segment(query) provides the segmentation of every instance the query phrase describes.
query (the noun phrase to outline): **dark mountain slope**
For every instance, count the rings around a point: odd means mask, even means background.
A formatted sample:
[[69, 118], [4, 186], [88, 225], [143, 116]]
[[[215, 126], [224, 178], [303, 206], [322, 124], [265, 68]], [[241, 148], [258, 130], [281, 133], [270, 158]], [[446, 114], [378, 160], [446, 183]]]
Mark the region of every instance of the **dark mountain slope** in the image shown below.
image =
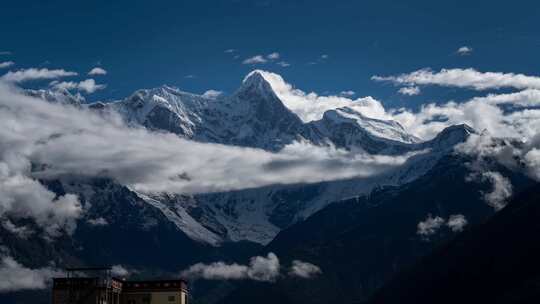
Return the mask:
[[[487, 219], [494, 211], [483, 200], [482, 193], [490, 191], [491, 184], [485, 183], [469, 182], [465, 179], [471, 173], [463, 157], [453, 155], [442, 159], [435, 167], [422, 177], [402, 187], [382, 189], [374, 192], [368, 197], [357, 198], [331, 205], [303, 222], [283, 231], [265, 248], [265, 252], [272, 251], [279, 256], [283, 264], [287, 265], [296, 258], [319, 265], [323, 271], [322, 275], [312, 280], [301, 280], [285, 277], [274, 284], [245, 283], [229, 296], [223, 303], [246, 303], [256, 301], [262, 303], [278, 302], [283, 303], [357, 303], [366, 301], [373, 293], [401, 270], [411, 265], [420, 258], [430, 253], [435, 246], [447, 240], [455, 234], [446, 225], [428, 239], [424, 236], [417, 235], [417, 224], [430, 214], [447, 219], [450, 215], [461, 214], [465, 216], [469, 223], [478, 223]], [[530, 185], [531, 181], [524, 177], [498, 168], [502, 174], [510, 178], [518, 190], [523, 185]]]
[[528, 303], [540, 303], [540, 221], [540, 184], [535, 186], [518, 196], [505, 208], [484, 224], [473, 228], [457, 237], [452, 241], [421, 261], [412, 269], [398, 276], [376, 294], [371, 303], [503, 303], [507, 304]]

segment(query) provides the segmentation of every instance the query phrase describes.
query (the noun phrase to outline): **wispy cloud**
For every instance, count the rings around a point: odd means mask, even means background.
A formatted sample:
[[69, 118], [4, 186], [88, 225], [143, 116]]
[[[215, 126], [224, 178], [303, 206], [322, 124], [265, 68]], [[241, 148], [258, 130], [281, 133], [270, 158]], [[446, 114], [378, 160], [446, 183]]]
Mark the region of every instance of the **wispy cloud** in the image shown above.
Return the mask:
[[50, 70], [46, 68], [36, 69], [38, 68], [30, 68], [28, 69], [24, 69], [14, 72], [10, 71], [7, 73], [0, 77], [0, 80], [7, 82], [18, 83], [34, 80], [44, 80], [61, 78], [62, 77], [75, 76], [78, 74], [75, 72], [67, 71], [63, 69], [56, 69]]
[[234, 53], [238, 51], [235, 49], [227, 49], [223, 52], [228, 53]]
[[7, 68], [12, 66], [16, 63], [12, 61], [6, 61], [4, 62], [0, 62], [0, 68]]
[[341, 91], [339, 94], [340, 96], [351, 97], [355, 95], [356, 94], [355, 92], [351, 90], [346, 90], [348, 91]]
[[264, 56], [260, 55], [257, 55], [246, 59], [241, 63], [245, 64], [262, 64], [268, 62], [268, 61]]
[[280, 54], [278, 52], [274, 52], [272, 53], [271, 53], [267, 55], [267, 59], [272, 60], [276, 60], [280, 58]]
[[380, 81], [389, 81], [397, 84], [410, 85], [436, 85], [450, 87], [470, 88], [477, 90], [497, 89], [502, 88], [531, 89], [540, 89], [540, 77], [521, 74], [493, 72], [480, 72], [474, 69], [470, 68], [468, 69], [441, 69], [438, 73], [428, 69], [423, 69], [407, 74], [403, 74], [396, 76], [373, 76], [371, 80]]
[[88, 79], [78, 82], [72, 82], [74, 81], [66, 82], [61, 82], [55, 81], [51, 82], [51, 86], [56, 89], [76, 90], [85, 92], [89, 94], [93, 93], [99, 90], [106, 88], [106, 84], [96, 84], [96, 83], [94, 79]]
[[13, 52], [7, 51], [0, 51], [0, 55], [11, 55], [12, 53]]

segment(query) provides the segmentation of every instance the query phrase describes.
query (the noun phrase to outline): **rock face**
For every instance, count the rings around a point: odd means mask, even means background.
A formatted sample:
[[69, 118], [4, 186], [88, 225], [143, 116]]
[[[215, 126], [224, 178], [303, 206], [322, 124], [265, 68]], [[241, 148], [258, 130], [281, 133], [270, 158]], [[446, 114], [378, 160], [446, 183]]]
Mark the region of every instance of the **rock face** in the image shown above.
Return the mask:
[[[465, 164], [472, 160], [456, 155], [450, 155], [442, 158], [424, 175], [410, 183], [396, 187], [387, 187], [373, 191], [370, 195], [353, 198], [332, 204], [308, 218], [282, 231], [260, 253], [273, 252], [279, 256], [282, 264], [288, 265], [294, 260], [306, 261], [319, 266], [323, 273], [307, 281], [285, 275], [273, 284], [250, 282], [240, 283], [234, 291], [220, 303], [284, 303], [365, 303], [375, 291], [391, 280], [401, 271], [410, 267], [418, 260], [457, 235], [460, 231], [483, 222], [496, 212], [485, 202], [482, 194], [490, 190], [490, 183], [466, 181], [472, 170]], [[479, 242], [469, 241], [470, 253], [479, 252], [474, 260], [468, 258], [462, 242], [455, 243], [452, 258], [468, 261], [466, 266], [444, 261], [421, 264], [414, 273], [399, 278], [386, 288], [375, 303], [454, 303], [459, 299], [467, 298], [468, 292], [462, 290], [474, 290], [476, 284], [484, 286], [487, 294], [490, 287], [478, 282], [477, 278], [485, 266], [502, 276], [497, 267], [481, 257], [497, 256], [497, 252], [501, 252], [501, 258], [512, 250], [497, 242], [499, 236], [507, 233], [503, 225], [492, 234], [483, 234], [492, 244], [493, 253], [483, 249], [486, 244], [482, 238]], [[511, 180], [517, 192], [534, 183], [522, 175], [513, 173], [502, 168], [494, 168]], [[441, 217], [440, 223], [431, 231], [424, 233], [419, 232], [419, 223], [430, 217]], [[456, 230], [447, 221], [453, 215], [461, 215], [468, 223]], [[456, 273], [451, 276], [455, 289], [431, 281], [432, 278], [444, 281], [446, 273]], [[467, 272], [469, 266], [476, 270], [474, 276], [460, 275]], [[434, 285], [444, 291], [438, 294], [430, 292]], [[508, 244], [512, 244], [513, 233], [507, 235]], [[439, 258], [447, 258], [443, 248]], [[526, 209], [537, 215], [537, 208]], [[521, 214], [514, 219], [519, 222], [523, 219]], [[538, 244], [532, 240], [525, 245]], [[452, 266], [462, 270], [452, 271]], [[461, 285], [461, 278], [468, 278]], [[419, 281], [413, 274], [420, 275]], [[533, 215], [527, 218], [532, 221]]]
[[540, 230], [540, 186], [535, 185], [520, 194], [501, 211], [485, 223], [472, 228], [436, 250], [409, 270], [399, 275], [376, 294], [369, 303], [455, 303], [459, 301], [469, 303], [538, 303], [540, 299], [540, 264], [538, 258], [540, 254], [540, 240], [537, 233], [527, 233]]

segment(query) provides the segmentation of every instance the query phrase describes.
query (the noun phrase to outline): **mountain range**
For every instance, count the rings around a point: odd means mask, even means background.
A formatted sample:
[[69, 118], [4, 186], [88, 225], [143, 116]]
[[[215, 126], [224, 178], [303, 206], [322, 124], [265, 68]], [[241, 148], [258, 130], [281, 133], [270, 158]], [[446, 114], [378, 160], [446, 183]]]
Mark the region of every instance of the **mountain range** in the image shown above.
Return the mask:
[[[285, 264], [297, 259], [309, 261], [320, 266], [324, 275], [308, 281], [285, 277], [274, 283], [249, 282], [214, 284], [194, 283], [199, 303], [245, 303], [249, 302], [310, 303], [347, 303], [367, 301], [374, 293], [401, 272], [462, 231], [445, 225], [430, 236], [418, 234], [418, 223], [432, 216], [447, 220], [459, 214], [471, 226], [482, 223], [496, 212], [485, 201], [485, 195], [493, 188], [489, 181], [471, 181], [469, 177], [476, 173], [472, 158], [456, 151], [455, 147], [478, 133], [467, 125], [457, 125], [446, 128], [432, 139], [424, 141], [409, 133], [396, 121], [371, 118], [350, 107], [327, 110], [319, 120], [304, 121], [288, 107], [263, 71], [252, 71], [233, 94], [212, 97], [184, 92], [169, 86], [139, 90], [122, 100], [88, 103], [81, 95], [73, 95], [67, 91], [25, 90], [27, 95], [53, 102], [118, 115], [128, 126], [145, 128], [155, 132], [168, 132], [193, 141], [254, 148], [275, 153], [297, 142], [355, 152], [360, 151], [373, 155], [393, 156], [412, 155], [403, 165], [375, 176], [307, 184], [277, 185], [233, 191], [195, 194], [141, 193], [114, 180], [103, 178], [43, 181], [47, 188], [57, 194], [74, 193], [80, 197], [85, 211], [73, 235], [51, 242], [34, 235], [22, 238], [6, 227], [0, 225], [0, 242], [8, 252], [24, 265], [39, 267], [53, 261], [60, 265], [124, 264], [143, 274], [163, 275], [174, 273], [194, 263], [218, 261], [241, 262], [253, 255], [275, 252]], [[488, 159], [486, 170], [497, 171], [510, 180], [516, 193], [534, 183], [524, 175], [509, 170]]]

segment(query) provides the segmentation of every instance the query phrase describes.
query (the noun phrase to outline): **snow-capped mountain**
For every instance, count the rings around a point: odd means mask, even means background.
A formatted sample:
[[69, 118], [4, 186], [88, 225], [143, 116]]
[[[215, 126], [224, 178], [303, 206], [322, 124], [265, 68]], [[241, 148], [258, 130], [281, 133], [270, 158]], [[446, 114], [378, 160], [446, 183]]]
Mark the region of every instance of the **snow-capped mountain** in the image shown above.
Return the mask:
[[[112, 111], [118, 113], [128, 125], [143, 126], [149, 129], [170, 132], [182, 137], [196, 141], [258, 148], [270, 151], [277, 151], [297, 140], [320, 146], [334, 146], [341, 149], [364, 151], [371, 154], [399, 155], [410, 152], [418, 153], [404, 165], [383, 175], [368, 178], [344, 180], [307, 185], [270, 186], [261, 188], [226, 192], [190, 195], [155, 194], [151, 195], [133, 192], [144, 202], [160, 214], [160, 222], [164, 219], [193, 240], [215, 246], [231, 241], [235, 242], [245, 240], [262, 244], [270, 242], [280, 230], [306, 218], [333, 202], [367, 193], [377, 187], [388, 185], [400, 185], [411, 181], [424, 174], [443, 156], [452, 152], [455, 145], [464, 141], [473, 130], [464, 125], [447, 128], [432, 140], [425, 142], [408, 133], [398, 122], [370, 118], [351, 108], [345, 107], [326, 111], [320, 120], [304, 122], [280, 99], [263, 72], [254, 71], [245, 78], [238, 90], [231, 95], [215, 98], [189, 93], [167, 86], [136, 91], [126, 99], [110, 102], [100, 102], [81, 105], [99, 111]], [[83, 101], [67, 92], [29, 91], [28, 94], [53, 102], [61, 102], [79, 105]], [[70, 190], [82, 195], [93, 190], [95, 198], [108, 197], [100, 188], [89, 186]], [[94, 218], [101, 218], [98, 211]]]
[[282, 102], [262, 72], [254, 70], [244, 79], [239, 89], [230, 96], [214, 98], [184, 92], [178, 89], [166, 86], [152, 89], [138, 90], [126, 99], [110, 103], [102, 103], [90, 105], [95, 108], [104, 108], [118, 112], [128, 124], [139, 124], [151, 129], [165, 130], [196, 141], [217, 143], [259, 148], [272, 151], [276, 151], [295, 141], [306, 141], [319, 145], [327, 145], [331, 144], [344, 149], [361, 149], [371, 153], [396, 153], [403, 144], [418, 143], [419, 139], [408, 133], [398, 122], [373, 119], [365, 116], [351, 108], [343, 108], [327, 111], [321, 120], [305, 123]]

